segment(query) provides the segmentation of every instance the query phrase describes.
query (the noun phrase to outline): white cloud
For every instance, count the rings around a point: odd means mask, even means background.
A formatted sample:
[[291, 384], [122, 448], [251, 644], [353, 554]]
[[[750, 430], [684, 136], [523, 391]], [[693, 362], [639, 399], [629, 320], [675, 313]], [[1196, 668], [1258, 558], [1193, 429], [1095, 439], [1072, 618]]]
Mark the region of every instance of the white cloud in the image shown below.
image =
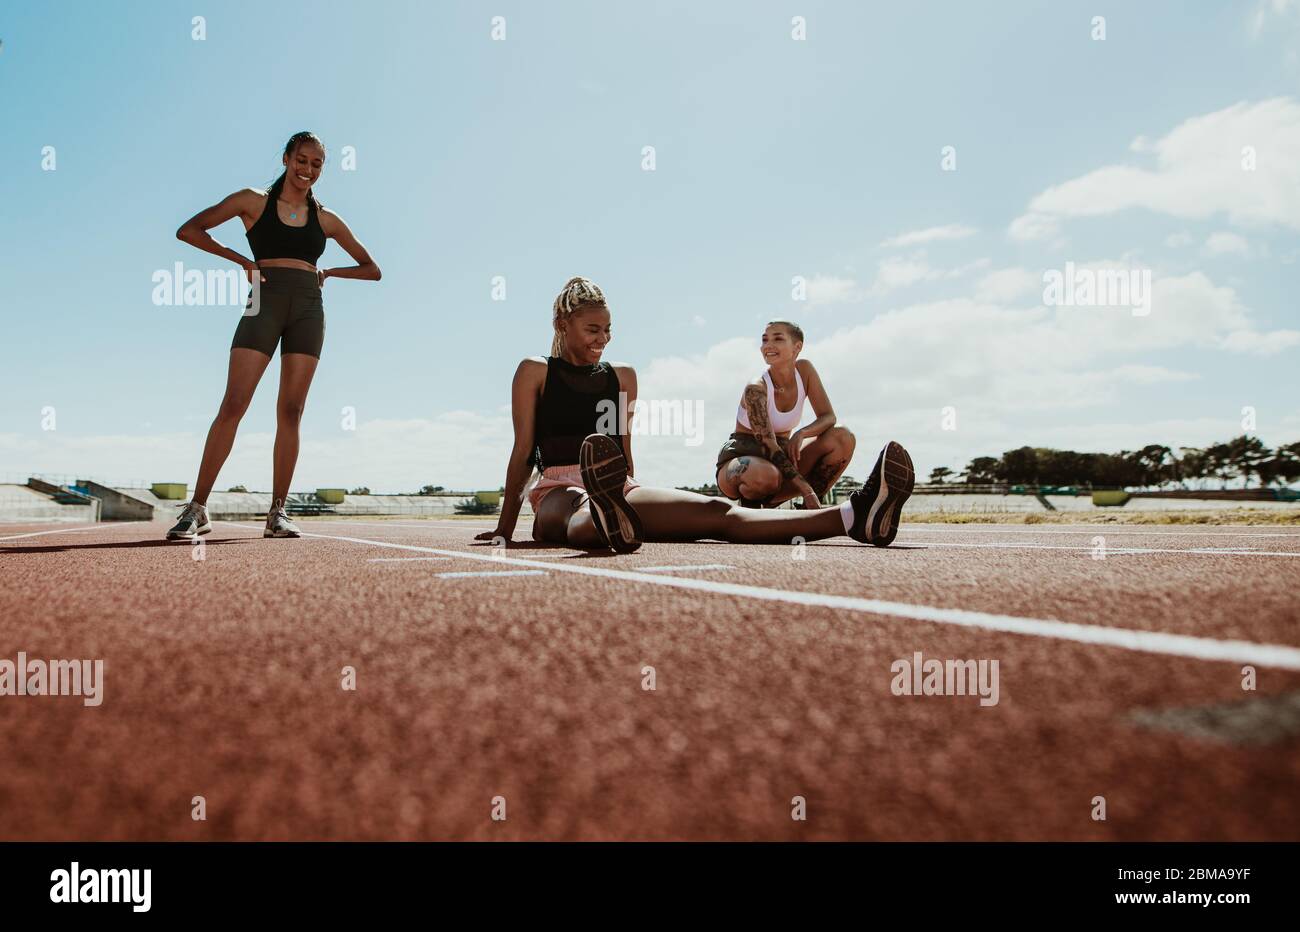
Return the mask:
[[[1145, 394], [1151, 386], [1193, 381], [1199, 374], [1144, 361], [1153, 351], [1191, 347], [1235, 353], [1269, 354], [1300, 344], [1300, 331], [1258, 331], [1251, 314], [1233, 291], [1198, 272], [1183, 276], [1154, 278], [1151, 316], [1135, 318], [1126, 308], [1049, 308], [1036, 301], [1015, 309], [989, 298], [961, 298], [914, 304], [878, 314], [866, 323], [829, 331], [809, 325], [804, 355], [818, 366], [840, 419], [857, 432], [863, 445], [850, 469], [862, 474], [876, 451], [865, 448], [895, 434], [907, 442], [922, 437], [914, 454], [918, 463], [944, 463], [957, 447], [935, 437], [941, 407], [955, 404], [961, 412], [978, 412], [951, 443], [970, 444], [972, 439], [993, 454], [1028, 441], [1016, 420], [1031, 412], [1075, 412]], [[642, 397], [698, 399], [704, 402], [706, 438], [720, 438], [730, 432], [742, 386], [764, 367], [754, 339], [733, 339], [715, 345], [700, 354], [655, 359], [639, 371]], [[638, 438], [637, 471], [657, 482], [698, 484], [709, 480], [711, 461], [676, 438]], [[1007, 293], [1040, 285], [1026, 269], [997, 270], [977, 284]], [[1097, 435], [1093, 447], [1102, 450], [1128, 441]], [[1158, 440], [1164, 436], [1154, 428], [1140, 435]], [[1078, 423], [1078, 414], [1064, 414], [1067, 424]], [[1098, 266], [1113, 268], [1123, 263], [1103, 262]]]
[[[293, 489], [366, 485], [376, 492], [413, 492], [425, 483], [471, 489], [499, 487], [504, 481], [506, 461], [513, 441], [510, 413], [454, 411], [428, 419], [359, 421], [356, 431], [325, 430], [304, 429]], [[192, 482], [202, 454], [204, 435], [185, 432], [139, 435], [80, 435], [61, 430], [34, 435], [0, 434], [0, 461], [27, 466], [42, 472], [111, 481]], [[255, 489], [270, 489], [274, 434], [270, 432], [241, 432], [219, 479], [219, 490], [239, 483]]]
[[922, 257], [905, 258], [889, 257], [879, 263], [876, 277], [872, 290], [874, 294], [883, 294], [889, 291], [909, 286], [922, 281], [940, 277], [942, 273], [930, 267]]
[[1181, 231], [1168, 235], [1164, 241], [1166, 247], [1172, 249], [1182, 248], [1192, 244], [1196, 240], [1191, 234], [1185, 231]]
[[1008, 232], [1012, 239], [1020, 241], [1033, 241], [1059, 238], [1061, 229], [1059, 221], [1050, 215], [1037, 213], [1029, 213], [1016, 218], [1009, 226]]
[[975, 228], [958, 224], [948, 225], [907, 232], [884, 240], [880, 245], [885, 248], [907, 247], [931, 242], [956, 240], [966, 238], [978, 232]]
[[861, 290], [856, 279], [824, 275], [815, 275], [806, 282], [806, 293], [807, 303], [812, 307], [851, 302], [860, 299]]
[[[1278, 98], [1252, 104], [1243, 102], [1216, 112], [1188, 119], [1155, 142], [1143, 140], [1138, 148], [1155, 156], [1154, 168], [1112, 164], [1047, 189], [1030, 201], [1027, 212], [1012, 223], [1009, 231], [1016, 240], [1042, 239], [1051, 236], [1062, 218], [1109, 215], [1130, 208], [1141, 208], [1188, 219], [1203, 219], [1222, 215], [1233, 225], [1255, 228], [1275, 225], [1300, 231], [1300, 104], [1290, 98]], [[1248, 147], [1254, 151], [1255, 170], [1243, 169], [1244, 150]]]
[[976, 284], [975, 291], [976, 300], [988, 303], [1009, 303], [1036, 291], [1041, 291], [1042, 277], [1023, 268], [1013, 267], [995, 270], [986, 275]]
[[876, 277], [871, 289], [873, 295], [878, 296], [925, 281], [960, 278], [972, 272], [987, 268], [990, 264], [989, 258], [980, 258], [950, 269], [942, 269], [931, 266], [926, 259], [924, 252], [920, 251], [909, 257], [889, 256], [879, 262]]
[[[1053, 319], [1040, 335], [1044, 350], [1083, 360], [1114, 351], [1113, 346], [1136, 352], [1187, 347], [1269, 355], [1294, 345], [1300, 337], [1300, 331], [1284, 330], [1261, 332], [1255, 328], [1251, 315], [1231, 287], [1215, 284], [1200, 270], [1181, 276], [1153, 276], [1150, 315], [1137, 318], [1125, 308], [1053, 307]], [[1127, 263], [1110, 261], [1077, 264], [1076, 269], [1110, 270], [1127, 267]]]
[[1220, 231], [1211, 234], [1207, 239], [1202, 249], [1202, 253], [1207, 256], [1236, 255], [1245, 256], [1249, 254], [1249, 245], [1246, 239], [1238, 234], [1226, 231]]
[[1238, 330], [1223, 336], [1222, 347], [1235, 352], [1249, 353], [1260, 355], [1273, 355], [1300, 344], [1300, 331], [1290, 330], [1277, 330], [1264, 333], [1251, 330]]

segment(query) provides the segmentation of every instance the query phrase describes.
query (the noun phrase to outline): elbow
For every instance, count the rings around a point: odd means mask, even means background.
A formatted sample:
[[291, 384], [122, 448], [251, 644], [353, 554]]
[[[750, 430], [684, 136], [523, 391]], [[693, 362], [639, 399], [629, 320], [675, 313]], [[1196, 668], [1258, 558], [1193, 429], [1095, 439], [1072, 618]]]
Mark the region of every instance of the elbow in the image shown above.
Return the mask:
[[373, 274], [373, 281], [380, 281], [382, 278], [382, 271], [378, 265], [374, 265]]
[[183, 242], [189, 242], [190, 233], [187, 225], [181, 225], [176, 232], [176, 239]]

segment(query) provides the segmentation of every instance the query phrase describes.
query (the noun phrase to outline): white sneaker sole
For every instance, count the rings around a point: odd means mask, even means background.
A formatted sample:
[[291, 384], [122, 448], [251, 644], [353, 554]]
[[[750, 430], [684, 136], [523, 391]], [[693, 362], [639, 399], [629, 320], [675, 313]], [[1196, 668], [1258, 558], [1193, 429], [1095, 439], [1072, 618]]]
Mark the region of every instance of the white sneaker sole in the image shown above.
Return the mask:
[[639, 517], [624, 497], [623, 490], [627, 475], [627, 468], [621, 446], [609, 437], [597, 434], [587, 437], [580, 450], [580, 470], [591, 508], [593, 519], [613, 550], [620, 553], [631, 553], [639, 549], [644, 538], [644, 532]]
[[888, 546], [896, 537], [902, 507], [913, 491], [915, 483], [914, 469], [909, 453], [899, 444], [892, 441], [884, 449], [878, 493], [869, 510], [866, 525], [870, 542], [877, 546]]
[[187, 534], [179, 534], [169, 531], [166, 535], [166, 539], [171, 541], [188, 540], [196, 539], [196, 537], [210, 533], [212, 529], [210, 524], [200, 526], [197, 530]]

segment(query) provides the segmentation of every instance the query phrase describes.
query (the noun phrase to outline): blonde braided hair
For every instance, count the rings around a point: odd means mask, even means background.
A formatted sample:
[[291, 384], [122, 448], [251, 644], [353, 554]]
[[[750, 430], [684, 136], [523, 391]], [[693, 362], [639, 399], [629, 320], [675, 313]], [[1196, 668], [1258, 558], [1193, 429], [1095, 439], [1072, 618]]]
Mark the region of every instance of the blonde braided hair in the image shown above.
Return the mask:
[[564, 347], [564, 338], [561, 324], [567, 321], [571, 315], [577, 311], [589, 306], [607, 307], [603, 292], [594, 282], [582, 277], [574, 277], [569, 280], [555, 300], [553, 307], [553, 322], [554, 334], [551, 352], [552, 357], [562, 356]]

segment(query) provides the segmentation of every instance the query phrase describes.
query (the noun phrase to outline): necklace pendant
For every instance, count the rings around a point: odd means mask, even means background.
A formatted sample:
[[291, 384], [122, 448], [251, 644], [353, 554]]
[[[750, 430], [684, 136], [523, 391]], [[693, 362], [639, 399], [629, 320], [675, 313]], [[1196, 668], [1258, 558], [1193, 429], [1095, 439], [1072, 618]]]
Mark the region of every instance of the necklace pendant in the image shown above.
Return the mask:
[[296, 219], [297, 215], [296, 212], [291, 212], [289, 216], [290, 216], [290, 219]]

